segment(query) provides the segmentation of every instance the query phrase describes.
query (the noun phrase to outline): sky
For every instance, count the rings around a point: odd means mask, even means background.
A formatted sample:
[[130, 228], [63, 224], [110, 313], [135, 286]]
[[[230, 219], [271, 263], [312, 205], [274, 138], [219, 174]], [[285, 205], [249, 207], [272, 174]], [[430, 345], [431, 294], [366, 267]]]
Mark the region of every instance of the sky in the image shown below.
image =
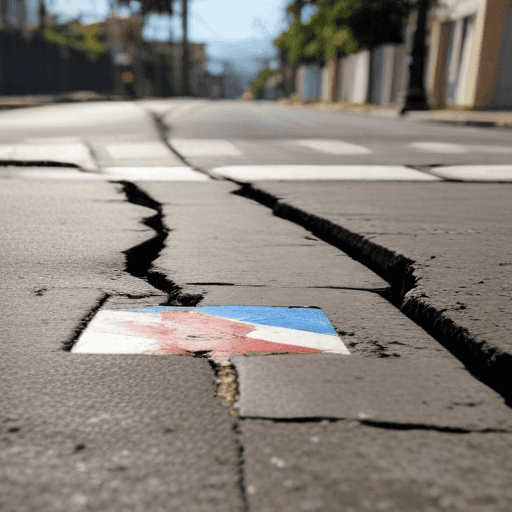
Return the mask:
[[[291, 0], [189, 0], [189, 14], [188, 23], [189, 41], [206, 43], [210, 72], [221, 73], [226, 60], [236, 68], [245, 67], [248, 75], [256, 73], [258, 69], [269, 63], [277, 54], [272, 42], [287, 27], [286, 16], [286, 7]], [[110, 0], [47, 0], [48, 12], [58, 14], [61, 20], [76, 18], [82, 14], [84, 21], [103, 19], [108, 15]], [[171, 17], [165, 16], [152, 16], [143, 34], [144, 39], [157, 40], [169, 40], [170, 35], [175, 42], [181, 40], [181, 0], [174, 0], [177, 13]]]

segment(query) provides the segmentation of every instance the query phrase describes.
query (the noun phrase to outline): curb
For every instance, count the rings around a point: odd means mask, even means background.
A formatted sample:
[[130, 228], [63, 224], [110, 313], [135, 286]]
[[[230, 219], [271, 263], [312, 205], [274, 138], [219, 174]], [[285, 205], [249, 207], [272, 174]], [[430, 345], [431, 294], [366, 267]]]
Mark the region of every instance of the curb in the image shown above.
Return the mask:
[[94, 102], [101, 101], [111, 101], [125, 99], [115, 95], [102, 95], [98, 93], [91, 93], [79, 91], [72, 91], [74, 92], [61, 93], [49, 95], [19, 96], [4, 96], [0, 97], [0, 111], [19, 108], [26, 108], [66, 103]]
[[512, 129], [512, 123], [507, 122], [491, 121], [465, 120], [447, 120], [425, 119], [420, 119], [418, 120], [425, 122], [450, 125], [455, 126], [463, 126], [485, 128], [491, 128]]
[[[336, 106], [336, 104], [309, 103], [290, 103], [277, 101], [277, 103], [284, 106], [299, 108], [311, 108], [316, 110], [333, 112], [359, 114], [366, 114], [390, 118], [402, 118], [398, 110], [384, 107], [375, 107], [367, 105], [354, 105]], [[512, 121], [506, 121], [486, 119], [459, 119], [455, 118], [449, 119], [437, 118], [434, 116], [427, 117], [423, 111], [412, 111], [404, 116], [417, 121], [455, 126], [462, 126], [484, 128], [489, 128], [512, 129]], [[509, 117], [512, 119], [512, 112]]]
[[504, 352], [487, 341], [478, 340], [468, 329], [457, 324], [441, 310], [436, 308], [414, 293], [417, 280], [414, 261], [328, 220], [309, 213], [292, 205], [283, 202], [277, 197], [248, 183], [237, 182], [241, 187], [237, 194], [250, 198], [271, 209], [275, 215], [300, 225], [324, 241], [338, 248], [379, 275], [391, 285], [390, 293], [386, 298], [404, 314], [422, 328], [461, 361], [474, 376], [503, 396], [508, 404], [512, 404], [512, 390], [510, 386], [510, 372], [512, 368], [512, 354]]

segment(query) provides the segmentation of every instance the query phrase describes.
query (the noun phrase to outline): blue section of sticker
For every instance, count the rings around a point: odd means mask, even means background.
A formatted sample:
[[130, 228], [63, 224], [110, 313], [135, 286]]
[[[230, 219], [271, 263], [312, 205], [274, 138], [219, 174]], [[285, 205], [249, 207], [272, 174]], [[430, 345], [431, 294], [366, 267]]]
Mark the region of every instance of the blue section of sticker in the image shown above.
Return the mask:
[[205, 314], [235, 320], [243, 321], [261, 325], [265, 325], [306, 331], [337, 336], [337, 335], [330, 322], [322, 310], [313, 308], [274, 307], [266, 306], [199, 306], [197, 307], [151, 307], [136, 309], [127, 311], [146, 313], [157, 313], [164, 310], [196, 311]]

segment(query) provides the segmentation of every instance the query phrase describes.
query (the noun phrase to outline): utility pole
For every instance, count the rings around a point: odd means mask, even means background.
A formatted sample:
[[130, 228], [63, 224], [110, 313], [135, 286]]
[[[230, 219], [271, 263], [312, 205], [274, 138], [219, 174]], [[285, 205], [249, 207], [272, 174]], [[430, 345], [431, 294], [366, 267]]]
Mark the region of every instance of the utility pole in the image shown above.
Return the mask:
[[187, 0], [182, 0], [182, 30], [183, 34], [182, 49], [182, 92], [184, 96], [189, 96], [189, 63], [188, 40], [188, 11]]
[[39, 0], [39, 12], [38, 10], [39, 16], [39, 27], [41, 31], [44, 31], [46, 27], [46, 15], [47, 13], [45, 4], [44, 0]]
[[413, 49], [411, 55], [412, 60], [409, 66], [409, 82], [403, 107], [400, 114], [403, 115], [408, 111], [417, 110], [429, 110], [424, 82], [424, 75], [426, 56], [426, 49], [427, 15], [429, 4], [429, 0], [418, 0], [418, 9], [416, 27], [413, 42]]

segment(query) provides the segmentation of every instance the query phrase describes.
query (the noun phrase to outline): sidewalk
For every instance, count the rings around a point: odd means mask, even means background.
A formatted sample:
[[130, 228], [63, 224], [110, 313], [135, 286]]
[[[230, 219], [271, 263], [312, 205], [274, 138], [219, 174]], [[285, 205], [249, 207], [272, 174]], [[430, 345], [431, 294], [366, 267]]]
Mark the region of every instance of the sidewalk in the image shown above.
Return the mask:
[[111, 100], [116, 99], [109, 95], [103, 95], [93, 91], [72, 91], [70, 92], [66, 92], [51, 94], [17, 95], [12, 95], [0, 96], [0, 111], [6, 109], [41, 106], [54, 103], [71, 102], [96, 101]]
[[[426, 111], [408, 112], [405, 117], [430, 122], [448, 124], [460, 126], [495, 127], [498, 128], [512, 128], [512, 111], [475, 111], [452, 109], [448, 109]], [[330, 102], [322, 101], [305, 104], [295, 99], [282, 99], [277, 102], [282, 105], [298, 107], [307, 107], [322, 110], [355, 113], [361, 113], [393, 118], [400, 116], [400, 110], [396, 108], [379, 106], [367, 104], [355, 104], [347, 102]]]

